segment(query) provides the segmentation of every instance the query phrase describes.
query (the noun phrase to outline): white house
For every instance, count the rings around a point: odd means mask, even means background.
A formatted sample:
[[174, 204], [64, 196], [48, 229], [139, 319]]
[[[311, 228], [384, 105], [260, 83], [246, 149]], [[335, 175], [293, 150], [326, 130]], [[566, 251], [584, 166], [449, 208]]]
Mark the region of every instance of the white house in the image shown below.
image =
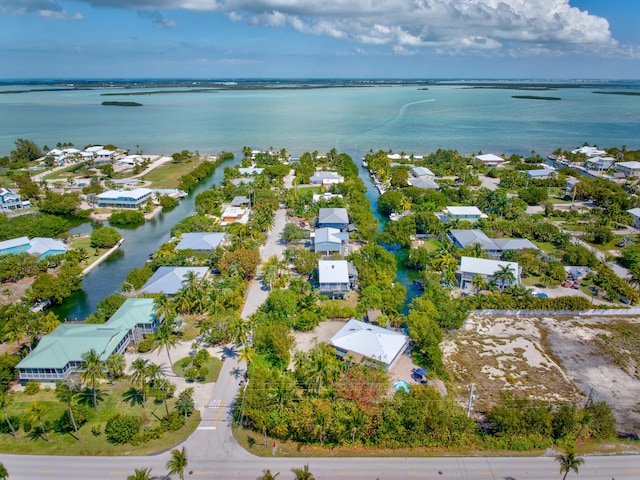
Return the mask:
[[332, 298], [345, 298], [357, 284], [357, 273], [354, 267], [345, 260], [318, 260], [318, 269], [319, 289], [320, 295], [325, 295]]
[[520, 284], [520, 271], [518, 263], [462, 256], [460, 266], [461, 277], [460, 280], [460, 286], [463, 290], [471, 286], [474, 278], [479, 275], [486, 281], [497, 280], [494, 275], [506, 266], [513, 274], [514, 280], [510, 282], [506, 282], [504, 286], [516, 284]]
[[588, 156], [589, 157], [594, 157], [604, 155], [606, 155], [606, 151], [599, 149], [596, 147], [586, 146], [582, 147], [574, 150], [573, 149], [571, 153], [576, 154], [584, 154]]
[[486, 214], [482, 213], [476, 206], [447, 206], [443, 211], [437, 214], [440, 220], [444, 222], [454, 220], [456, 219], [469, 221], [473, 223], [482, 218], [488, 218]]
[[30, 208], [31, 205], [29, 201], [22, 201], [20, 195], [7, 188], [0, 188], [0, 212], [6, 212]]
[[98, 207], [131, 208], [137, 208], [149, 200], [153, 196], [153, 191], [147, 188], [137, 188], [130, 190], [111, 190], [98, 194], [96, 197]]
[[626, 162], [619, 162], [615, 164], [615, 171], [621, 173], [628, 177], [631, 176], [640, 176], [640, 162], [636, 161], [630, 161]]
[[162, 293], [168, 295], [174, 295], [182, 289], [187, 279], [190, 272], [193, 272], [199, 282], [206, 277], [209, 271], [208, 267], [179, 267], [161, 266], [154, 273], [140, 290], [142, 292], [152, 294]]
[[344, 177], [340, 175], [336, 172], [330, 171], [316, 171], [314, 175], [310, 177], [311, 184], [317, 185], [328, 186], [344, 182]]
[[598, 171], [599, 172], [608, 170], [613, 167], [614, 162], [614, 158], [604, 157], [598, 157], [600, 156], [591, 158], [585, 162], [585, 168], [588, 170]]
[[389, 371], [405, 351], [409, 340], [405, 335], [357, 320], [352, 319], [330, 339], [329, 344], [335, 348], [337, 356], [343, 358], [350, 354], [355, 360], [364, 364], [380, 368], [381, 367]]
[[557, 174], [554, 169], [542, 168], [544, 169], [526, 170], [523, 171], [528, 178], [533, 179], [548, 179], [553, 177]]
[[435, 178], [435, 174], [429, 169], [425, 167], [413, 167], [410, 171], [413, 177], [416, 178], [420, 178], [420, 179], [424, 178], [433, 180]]
[[475, 157], [476, 160], [479, 161], [488, 167], [497, 167], [502, 165], [506, 161], [503, 158], [494, 154], [482, 154]]
[[321, 200], [325, 201], [329, 201], [334, 198], [338, 199], [342, 199], [344, 197], [340, 194], [336, 194], [328, 192], [324, 192], [326, 193], [314, 193], [312, 199], [312, 203], [316, 203]]

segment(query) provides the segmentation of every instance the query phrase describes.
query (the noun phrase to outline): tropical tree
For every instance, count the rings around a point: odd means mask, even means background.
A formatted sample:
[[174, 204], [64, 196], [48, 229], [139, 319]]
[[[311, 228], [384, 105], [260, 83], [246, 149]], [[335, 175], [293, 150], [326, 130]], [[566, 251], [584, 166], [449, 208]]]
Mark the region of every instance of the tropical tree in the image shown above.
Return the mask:
[[80, 379], [87, 384], [91, 386], [93, 395], [93, 406], [97, 411], [97, 399], [96, 386], [99, 380], [106, 378], [106, 362], [101, 359], [101, 355], [94, 349], [91, 349], [81, 356], [84, 362], [80, 376]]
[[487, 288], [487, 283], [484, 278], [480, 275], [476, 275], [473, 279], [472, 281], [472, 285], [476, 290], [476, 295], [480, 293], [483, 289]]
[[144, 468], [140, 469], [135, 469], [134, 474], [127, 477], [127, 480], [156, 480], [159, 478], [156, 476], [151, 474], [151, 468]]
[[146, 359], [138, 358], [132, 362], [131, 368], [132, 372], [131, 381], [134, 386], [139, 387], [142, 391], [143, 399], [142, 404], [144, 409], [146, 406], [146, 395], [148, 384], [147, 380], [148, 376], [147, 370], [149, 362]]
[[9, 474], [5, 466], [1, 463], [0, 464], [0, 478], [1, 480], [5, 480], [9, 478]]
[[315, 480], [315, 478], [313, 474], [309, 471], [309, 467], [306, 463], [302, 469], [300, 469], [292, 468], [291, 470], [294, 474], [295, 475], [294, 480]]
[[573, 471], [578, 475], [579, 467], [585, 462], [581, 457], [576, 457], [574, 452], [572, 450], [568, 450], [563, 454], [559, 454], [554, 458], [560, 465], [560, 474], [564, 474], [563, 479], [561, 480], [565, 480], [569, 472]]
[[154, 351], [165, 348], [167, 353], [170, 365], [173, 363], [170, 356], [170, 348], [174, 348], [178, 341], [178, 337], [173, 330], [172, 323], [166, 319], [158, 326], [153, 336], [153, 341], [154, 345], [151, 351]]
[[80, 437], [77, 425], [73, 411], [73, 406], [75, 405], [77, 397], [77, 390], [73, 388], [65, 382], [59, 381], [56, 384], [55, 395], [57, 399], [64, 403], [68, 410], [71, 421], [76, 435], [76, 439], [80, 442]]
[[501, 294], [505, 287], [513, 283], [516, 279], [515, 275], [509, 265], [498, 265], [499, 269], [493, 275], [499, 287]]
[[248, 345], [244, 345], [240, 352], [238, 356], [238, 360], [241, 361], [245, 361], [247, 364], [247, 368], [250, 366], [254, 359], [256, 354], [256, 352], [254, 348]]
[[154, 308], [155, 314], [158, 319], [170, 320], [175, 313], [175, 304], [170, 298], [163, 294], [160, 294], [155, 298], [154, 303]]
[[26, 418], [33, 422], [38, 423], [46, 441], [49, 442], [50, 440], [46, 431], [43, 419], [46, 410], [45, 406], [41, 403], [34, 401], [26, 410]]
[[182, 450], [174, 449], [171, 452], [171, 459], [167, 462], [166, 467], [168, 470], [168, 475], [177, 474], [181, 480], [184, 480], [184, 472], [187, 466], [188, 461], [186, 448], [182, 446]]
[[108, 372], [109, 376], [114, 378], [118, 378], [122, 376], [126, 367], [126, 362], [123, 354], [112, 353], [106, 360], [106, 365]]
[[277, 472], [273, 473], [268, 469], [267, 470], [263, 470], [263, 475], [257, 478], [257, 480], [275, 480], [276, 478], [280, 473], [281, 472]]
[[2, 391], [4, 392], [0, 392], [0, 408], [2, 409], [5, 419], [5, 421], [11, 430], [13, 438], [17, 438], [17, 434], [8, 416], [7, 409], [13, 400], [13, 397], [11, 393], [7, 391]]

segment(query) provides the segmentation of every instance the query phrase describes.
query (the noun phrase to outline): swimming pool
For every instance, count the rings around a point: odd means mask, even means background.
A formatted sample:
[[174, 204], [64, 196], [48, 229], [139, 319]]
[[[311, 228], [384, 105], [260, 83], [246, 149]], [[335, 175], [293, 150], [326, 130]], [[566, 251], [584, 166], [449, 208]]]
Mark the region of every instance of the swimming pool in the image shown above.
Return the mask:
[[403, 390], [408, 393], [410, 388], [410, 387], [409, 383], [403, 380], [396, 380], [393, 385], [396, 391]]

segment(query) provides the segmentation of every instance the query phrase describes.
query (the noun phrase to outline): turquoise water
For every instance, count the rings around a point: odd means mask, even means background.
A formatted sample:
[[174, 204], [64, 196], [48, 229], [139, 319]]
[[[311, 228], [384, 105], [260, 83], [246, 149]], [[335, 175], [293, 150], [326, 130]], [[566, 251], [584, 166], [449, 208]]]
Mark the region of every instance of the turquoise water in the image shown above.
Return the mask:
[[[522, 91], [499, 89], [474, 89], [455, 86], [430, 86], [428, 91], [412, 86], [388, 86], [299, 90], [220, 91], [216, 93], [177, 93], [120, 97], [103, 97], [101, 93], [119, 91], [115, 89], [0, 94], [0, 154], [9, 153], [16, 138], [29, 138], [41, 145], [53, 146], [58, 142], [72, 142], [78, 146], [99, 143], [110, 143], [134, 150], [138, 144], [145, 153], [170, 153], [187, 148], [205, 153], [227, 150], [237, 152], [245, 145], [255, 148], [285, 148], [293, 154], [316, 150], [323, 153], [332, 148], [358, 155], [371, 149], [392, 149], [397, 152], [426, 153], [442, 148], [451, 148], [467, 154], [479, 151], [499, 153], [548, 153], [559, 147], [568, 149], [587, 142], [601, 146], [622, 146], [640, 148], [640, 97], [592, 94], [593, 88], [570, 88], [534, 93], [561, 97], [561, 101], [511, 99]], [[103, 100], [123, 100], [144, 103], [143, 107], [129, 108], [100, 106]], [[0, 90], [16, 90], [17, 86], [2, 86]]]

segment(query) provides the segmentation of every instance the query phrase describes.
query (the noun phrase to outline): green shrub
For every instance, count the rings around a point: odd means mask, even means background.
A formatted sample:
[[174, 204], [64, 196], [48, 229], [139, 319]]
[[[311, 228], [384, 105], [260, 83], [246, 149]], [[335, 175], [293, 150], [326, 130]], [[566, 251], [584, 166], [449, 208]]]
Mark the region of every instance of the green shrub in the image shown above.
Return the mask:
[[92, 426], [91, 431], [92, 434], [96, 437], [100, 436], [102, 432], [101, 429], [101, 425], [99, 424]]
[[[73, 423], [68, 409], [65, 409], [58, 419], [54, 423], [54, 431], [61, 433], [69, 433], [74, 432]], [[76, 405], [72, 407], [74, 419], [77, 427], [78, 428], [85, 424], [88, 418], [88, 413], [87, 408], [81, 405]]]
[[25, 433], [30, 433], [32, 429], [32, 422], [29, 420], [25, 418], [23, 418], [22, 423], [22, 428]]
[[[18, 416], [9, 415], [9, 420], [15, 431], [16, 431], [20, 428], [21, 420]], [[5, 419], [0, 420], [0, 433], [7, 434], [12, 434], [11, 430]]]
[[167, 195], [161, 195], [159, 199], [159, 202], [163, 209], [163, 210], [167, 210], [176, 207], [179, 203], [180, 202], [176, 199]]
[[40, 382], [30, 381], [28, 382], [27, 382], [24, 389], [24, 393], [28, 395], [33, 395], [37, 394], [40, 390]]
[[171, 432], [176, 431], [183, 427], [185, 422], [184, 417], [174, 410], [173, 412], [170, 412], [169, 416], [166, 416], [161, 419], [161, 424], [164, 429]]
[[113, 225], [139, 225], [144, 223], [145, 221], [144, 215], [141, 212], [133, 210], [125, 210], [112, 213], [109, 219], [109, 223]]
[[149, 336], [140, 341], [137, 348], [139, 353], [146, 353], [150, 351], [153, 348], [154, 344], [153, 338]]
[[193, 358], [193, 362], [194, 366], [200, 367], [201, 366], [207, 361], [210, 359], [210, 355], [208, 351], [205, 349], [200, 349]]
[[141, 427], [140, 421], [136, 416], [124, 414], [117, 414], [108, 420], [105, 429], [105, 434], [110, 443], [119, 444], [124, 444], [130, 442], [139, 431]]

